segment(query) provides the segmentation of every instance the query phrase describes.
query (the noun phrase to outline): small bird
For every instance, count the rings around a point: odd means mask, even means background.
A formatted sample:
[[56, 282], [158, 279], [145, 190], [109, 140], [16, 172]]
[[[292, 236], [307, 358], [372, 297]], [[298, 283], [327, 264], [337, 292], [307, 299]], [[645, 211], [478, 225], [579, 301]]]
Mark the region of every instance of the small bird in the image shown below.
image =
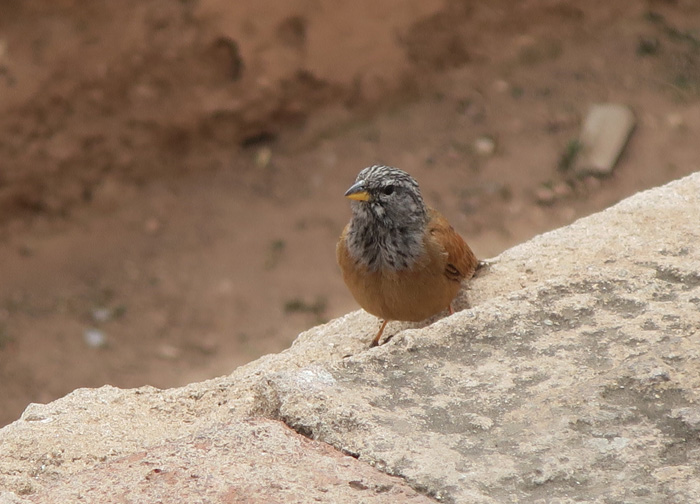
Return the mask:
[[364, 310], [384, 320], [370, 347], [378, 344], [388, 321], [420, 321], [447, 309], [454, 313], [451, 304], [460, 289], [462, 280], [472, 277], [479, 263], [470, 248], [440, 213], [424, 203], [417, 181], [403, 170], [387, 166], [374, 165], [361, 170], [354, 184], [344, 193], [351, 201], [352, 218], [343, 230], [336, 248], [337, 259], [345, 282], [353, 296]]

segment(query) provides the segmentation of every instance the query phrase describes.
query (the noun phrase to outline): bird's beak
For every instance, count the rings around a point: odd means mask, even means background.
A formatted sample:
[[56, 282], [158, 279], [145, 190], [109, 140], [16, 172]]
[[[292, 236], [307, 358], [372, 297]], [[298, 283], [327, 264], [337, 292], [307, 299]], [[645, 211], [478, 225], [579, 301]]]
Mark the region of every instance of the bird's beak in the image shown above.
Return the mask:
[[370, 199], [370, 195], [365, 186], [364, 181], [359, 181], [354, 184], [345, 192], [344, 196], [350, 199], [358, 201], [367, 201]]

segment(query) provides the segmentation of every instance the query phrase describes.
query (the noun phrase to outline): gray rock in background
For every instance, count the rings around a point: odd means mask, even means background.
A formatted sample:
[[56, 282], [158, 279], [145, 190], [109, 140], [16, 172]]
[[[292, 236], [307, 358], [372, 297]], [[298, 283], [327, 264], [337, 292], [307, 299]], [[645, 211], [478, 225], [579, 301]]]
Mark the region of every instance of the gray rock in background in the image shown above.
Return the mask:
[[580, 150], [574, 163], [574, 171], [578, 176], [591, 175], [607, 175], [611, 173], [623, 151], [635, 126], [635, 118], [631, 109], [625, 105], [613, 103], [593, 104], [586, 116], [578, 142]]
[[[211, 502], [226, 501], [186, 478], [186, 474], [208, 474], [207, 488], [228, 489], [234, 503], [268, 488], [267, 501], [302, 502], [337, 502], [370, 501], [419, 502], [427, 496], [446, 502], [700, 502], [700, 173], [662, 187], [639, 194], [605, 211], [506, 251], [470, 285], [457, 304], [463, 311], [422, 328], [415, 324], [391, 323], [386, 331], [395, 337], [381, 348], [367, 349], [377, 326], [375, 318], [358, 311], [302, 334], [288, 351], [262, 358], [223, 378], [164, 391], [151, 388], [79, 390], [48, 405], [31, 405], [20, 420], [0, 430], [0, 490], [0, 502], [50, 502], [57, 494], [69, 500], [79, 492], [85, 502], [122, 502], [140, 485], [167, 501], [178, 502], [177, 493]], [[288, 431], [281, 423], [253, 417], [279, 419], [299, 433], [337, 448], [337, 452]], [[267, 470], [281, 474], [277, 486], [271, 486]], [[408, 488], [381, 472], [402, 477]]]

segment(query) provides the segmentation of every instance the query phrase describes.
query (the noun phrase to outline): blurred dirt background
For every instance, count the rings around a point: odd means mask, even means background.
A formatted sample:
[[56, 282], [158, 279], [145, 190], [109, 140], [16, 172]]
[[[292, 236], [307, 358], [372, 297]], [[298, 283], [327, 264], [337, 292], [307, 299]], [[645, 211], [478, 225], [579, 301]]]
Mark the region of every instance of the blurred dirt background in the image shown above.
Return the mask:
[[[151, 385], [169, 387], [226, 373], [261, 354], [282, 350], [303, 330], [357, 308], [341, 281], [334, 259], [335, 242], [350, 213], [342, 194], [362, 167], [379, 162], [399, 166], [416, 176], [429, 203], [441, 209], [482, 258], [610, 205], [631, 194], [698, 170], [700, 155], [700, 2], [693, 0], [566, 1], [562, 0], [359, 0], [352, 2], [301, 0], [126, 0], [119, 2], [86, 2], [78, 0], [5, 0], [0, 8], [0, 425], [16, 419], [28, 402], [48, 402], [78, 387]], [[619, 102], [633, 107], [638, 126], [613, 174], [607, 178], [575, 177], [568, 168], [570, 154], [589, 106], [597, 102]]]

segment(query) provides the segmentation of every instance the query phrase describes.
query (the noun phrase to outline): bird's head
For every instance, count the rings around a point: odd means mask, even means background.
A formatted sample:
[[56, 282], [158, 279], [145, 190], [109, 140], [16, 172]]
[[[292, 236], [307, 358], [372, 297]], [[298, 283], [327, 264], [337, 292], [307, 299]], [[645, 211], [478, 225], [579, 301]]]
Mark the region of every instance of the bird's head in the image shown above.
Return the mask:
[[355, 182], [345, 193], [346, 197], [352, 200], [352, 209], [354, 217], [372, 221], [376, 224], [389, 228], [410, 228], [424, 223], [427, 218], [427, 213], [417, 181], [407, 173], [396, 168], [380, 165], [374, 165], [364, 169], [359, 173]]

